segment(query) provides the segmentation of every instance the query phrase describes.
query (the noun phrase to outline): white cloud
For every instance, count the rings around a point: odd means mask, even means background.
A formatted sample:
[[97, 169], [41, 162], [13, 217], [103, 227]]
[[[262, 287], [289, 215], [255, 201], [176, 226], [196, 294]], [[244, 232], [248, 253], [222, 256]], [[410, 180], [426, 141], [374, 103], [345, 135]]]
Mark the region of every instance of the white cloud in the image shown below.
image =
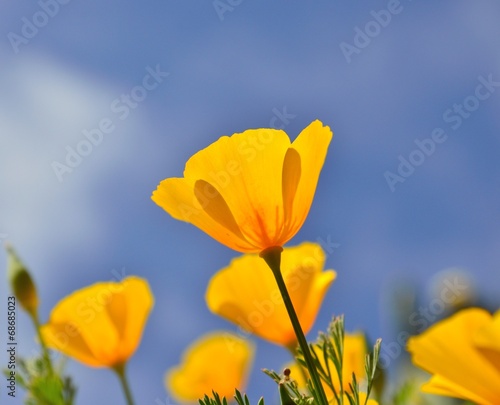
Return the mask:
[[[109, 232], [102, 218], [106, 214], [96, 198], [96, 189], [105, 181], [123, 167], [126, 172], [132, 161], [143, 131], [140, 108], [130, 112], [130, 116], [121, 122], [118, 115], [110, 110], [110, 103], [122, 94], [131, 90], [115, 88], [94, 77], [87, 76], [46, 56], [41, 56], [27, 52], [14, 58], [0, 56], [5, 61], [0, 69], [0, 83], [3, 90], [0, 96], [0, 186], [3, 197], [0, 201], [0, 210], [3, 214], [0, 223], [0, 233], [7, 233], [10, 240], [24, 251], [34, 255], [39, 260], [47, 259], [47, 251], [70, 249], [69, 253], [84, 246], [86, 251], [96, 249]], [[62, 174], [60, 183], [52, 165], [54, 160], [66, 166], [67, 147], [76, 149], [79, 143], [86, 140], [82, 130], [97, 128], [101, 119], [110, 119], [115, 125], [115, 130], [105, 135], [101, 143], [92, 146], [92, 150], [71, 173]], [[47, 240], [57, 245], [57, 249], [48, 249]], [[149, 148], [141, 143], [141, 149]]]

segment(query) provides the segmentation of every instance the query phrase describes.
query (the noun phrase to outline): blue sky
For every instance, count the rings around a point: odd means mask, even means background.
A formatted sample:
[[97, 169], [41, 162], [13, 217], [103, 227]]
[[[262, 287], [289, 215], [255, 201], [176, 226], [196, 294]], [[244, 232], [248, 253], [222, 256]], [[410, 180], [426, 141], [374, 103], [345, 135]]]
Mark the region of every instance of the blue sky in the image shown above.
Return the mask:
[[[41, 317], [46, 319], [52, 307], [68, 293], [98, 281], [116, 279], [116, 274], [136, 274], [148, 279], [157, 300], [141, 346], [129, 365], [132, 385], [138, 404], [166, 403], [168, 396], [162, 383], [164, 372], [179, 361], [179, 353], [199, 335], [217, 329], [236, 329], [207, 311], [203, 296], [210, 276], [237, 255], [188, 224], [173, 220], [149, 199], [161, 179], [181, 175], [187, 158], [223, 135], [271, 125], [273, 117], [284, 116], [283, 126], [292, 139], [316, 117], [335, 131], [308, 220], [290, 244], [321, 240], [337, 243], [326, 263], [338, 273], [310, 336], [326, 326], [332, 314], [345, 313], [348, 329], [365, 329], [372, 339], [394, 340], [398, 330], [391, 317], [391, 300], [400, 279], [419, 290], [424, 307], [433, 302], [429, 282], [436, 273], [453, 266], [467, 270], [481, 296], [491, 300], [498, 295], [500, 238], [499, 223], [500, 71], [500, 5], [496, 2], [445, 1], [437, 3], [421, 1], [332, 2], [320, 1], [310, 3], [223, 1], [229, 8], [218, 14], [213, 2], [190, 1], [106, 2], [72, 0], [52, 7], [49, 17], [40, 2], [4, 2], [0, 6], [0, 237], [12, 242], [35, 276], [41, 296]], [[78, 404], [108, 404], [122, 395], [113, 375], [107, 370], [93, 370], [70, 361], [68, 368], [79, 384]], [[255, 339], [258, 349], [248, 391], [254, 401], [261, 395], [276, 399], [274, 384], [258, 370], [263, 367], [279, 369], [289, 359], [285, 350]], [[109, 132], [70, 170], [58, 175], [53, 167], [65, 163], [67, 153], [101, 125]], [[19, 311], [18, 341], [20, 354], [29, 354], [34, 347], [33, 332], [26, 317]], [[161, 73], [154, 89], [141, 93], [135, 89], [152, 70]], [[40, 25], [35, 33], [24, 26], [35, 21]], [[131, 92], [141, 101], [127, 105]], [[0, 298], [8, 294], [7, 286], [0, 284]], [[427, 144], [427, 155], [417, 144]]]

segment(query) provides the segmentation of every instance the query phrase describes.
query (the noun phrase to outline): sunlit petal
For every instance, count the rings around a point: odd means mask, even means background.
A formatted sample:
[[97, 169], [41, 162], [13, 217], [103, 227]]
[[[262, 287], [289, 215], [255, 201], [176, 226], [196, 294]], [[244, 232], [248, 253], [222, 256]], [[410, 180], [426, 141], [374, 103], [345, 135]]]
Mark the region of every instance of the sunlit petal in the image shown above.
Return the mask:
[[312, 202], [318, 179], [332, 135], [330, 129], [315, 121], [301, 133], [293, 145], [284, 131], [269, 128], [249, 130], [221, 138], [191, 157], [186, 164], [183, 178], [170, 178], [162, 181], [152, 195], [152, 200], [177, 219], [189, 222], [198, 227], [218, 241], [235, 250], [248, 253], [257, 253], [274, 246], [282, 246], [294, 236], [304, 222]]
[[207, 181], [214, 185], [224, 198], [246, 238], [256, 246], [263, 242], [271, 245], [275, 243], [281, 231], [284, 219], [283, 214], [281, 190], [282, 183], [280, 176], [276, 175], [281, 173], [285, 154], [290, 144], [290, 140], [283, 131], [271, 129], [248, 130], [230, 137], [222, 137], [216, 142], [196, 154], [187, 162], [184, 176], [188, 178]]
[[[155, 202], [175, 218], [181, 220], [189, 222], [196, 226], [221, 243], [235, 250], [248, 250], [257, 249], [244, 239], [239, 228], [234, 226], [234, 218], [228, 207], [226, 202], [221, 198], [219, 192], [208, 186], [200, 193], [200, 183], [198, 183], [197, 191], [195, 192], [197, 181], [192, 179], [178, 178], [170, 178], [162, 181], [151, 197]], [[216, 211], [221, 215], [214, 215]], [[210, 205], [209, 210], [204, 209]]]
[[[291, 213], [287, 217], [287, 232], [294, 235], [303, 224], [307, 216], [314, 197], [320, 173], [324, 163], [329, 145], [333, 136], [332, 132], [328, 126], [324, 126], [320, 121], [316, 120], [303, 130], [290, 147], [299, 154], [300, 160], [296, 157], [288, 161], [289, 165], [283, 169], [283, 177], [293, 178], [289, 181], [295, 182], [298, 170], [296, 166], [300, 161], [300, 179], [297, 184], [295, 193], [289, 193], [293, 200], [293, 208]], [[288, 171], [294, 174], [289, 175]]]

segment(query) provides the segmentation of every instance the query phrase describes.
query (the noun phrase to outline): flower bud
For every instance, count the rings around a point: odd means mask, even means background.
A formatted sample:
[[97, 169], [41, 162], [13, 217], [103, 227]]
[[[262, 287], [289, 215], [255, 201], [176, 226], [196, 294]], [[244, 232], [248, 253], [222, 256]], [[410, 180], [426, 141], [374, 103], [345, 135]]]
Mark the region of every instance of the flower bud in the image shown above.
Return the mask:
[[24, 309], [33, 316], [36, 316], [39, 301], [35, 285], [28, 271], [24, 265], [20, 260], [14, 250], [11, 246], [6, 246], [8, 256], [7, 277], [9, 281], [14, 295], [22, 307]]

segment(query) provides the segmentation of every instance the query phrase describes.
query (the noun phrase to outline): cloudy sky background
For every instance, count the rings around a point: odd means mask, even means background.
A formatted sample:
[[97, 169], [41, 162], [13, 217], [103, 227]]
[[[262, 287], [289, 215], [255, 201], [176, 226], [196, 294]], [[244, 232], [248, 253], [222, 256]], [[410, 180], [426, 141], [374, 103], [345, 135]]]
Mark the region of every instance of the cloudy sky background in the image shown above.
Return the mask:
[[[38, 2], [0, 3], [0, 238], [10, 240], [34, 274], [41, 298], [41, 317], [46, 320], [52, 307], [66, 294], [95, 282], [133, 274], [148, 278], [157, 301], [138, 351], [130, 362], [129, 375], [138, 405], [168, 403], [162, 374], [179, 361], [179, 353], [201, 334], [220, 328], [235, 331], [235, 327], [209, 313], [203, 297], [210, 276], [237, 255], [190, 225], [172, 219], [149, 199], [160, 179], [181, 175], [187, 158], [222, 135], [269, 125], [278, 110], [295, 116], [282, 124], [292, 138], [317, 117], [335, 132], [308, 220], [291, 244], [321, 240], [339, 244], [327, 258], [327, 266], [339, 272], [310, 336], [325, 328], [332, 314], [345, 313], [348, 330], [365, 329], [371, 338], [381, 337], [390, 343], [405, 326], [393, 324], [391, 301], [399, 282], [409, 282], [419, 293], [423, 307], [431, 305], [430, 279], [445, 268], [456, 267], [469, 271], [479, 295], [492, 302], [498, 296], [500, 252], [499, 209], [500, 51], [498, 47], [500, 10], [498, 2], [443, 1], [438, 4], [423, 1], [331, 2], [294, 3], [278, 1], [271, 4], [242, 1], [220, 16], [211, 2], [156, 1], [127, 3], [72, 0], [59, 9], [36, 34], [13, 47], [11, 33], [21, 36], [23, 25], [43, 9]], [[117, 380], [108, 370], [93, 370], [71, 361], [68, 369], [79, 385], [78, 404], [109, 404], [122, 397]], [[255, 339], [258, 347], [248, 391], [253, 402], [261, 395], [277, 401], [274, 384], [258, 370], [263, 367], [280, 369], [289, 357], [283, 349]], [[430, 138], [435, 128], [443, 128], [447, 138], [407, 179], [391, 188], [384, 177], [387, 171], [397, 174], [400, 156], [406, 159], [417, 149], [415, 141]], [[112, 120], [115, 128], [70, 172], [57, 177], [53, 162], [65, 163], [68, 147], [73, 148], [104, 119]], [[141, 83], [149, 68], [157, 68], [170, 74], [122, 120], [110, 105]], [[472, 104], [479, 77], [495, 81], [490, 93], [455, 130], [442, 114], [468, 98]], [[356, 32], [375, 19], [373, 12], [390, 8], [398, 10], [364, 48], [346, 58], [340, 44], [353, 45]], [[27, 355], [36, 347], [27, 317], [18, 311], [18, 352]], [[1, 282], [0, 295], [4, 301], [10, 290]], [[6, 366], [5, 353], [1, 353], [0, 366]], [[7, 260], [0, 250], [0, 263]], [[5, 325], [3, 310], [0, 325]]]

